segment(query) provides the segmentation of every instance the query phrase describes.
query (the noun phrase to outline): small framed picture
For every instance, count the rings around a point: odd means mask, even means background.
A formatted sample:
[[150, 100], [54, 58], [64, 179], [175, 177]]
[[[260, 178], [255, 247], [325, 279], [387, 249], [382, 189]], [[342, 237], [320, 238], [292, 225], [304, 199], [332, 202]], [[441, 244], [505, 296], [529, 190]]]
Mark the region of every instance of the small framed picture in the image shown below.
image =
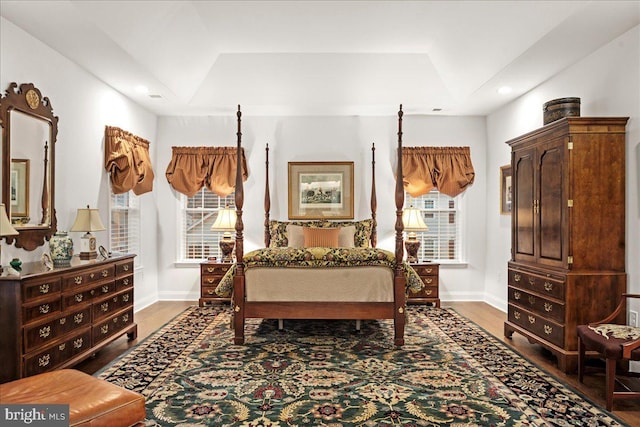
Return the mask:
[[500, 168], [500, 213], [504, 215], [509, 215], [512, 211], [512, 170], [511, 165], [505, 165]]
[[109, 258], [109, 254], [105, 247], [101, 245], [100, 245], [98, 249], [101, 256], [105, 259]]

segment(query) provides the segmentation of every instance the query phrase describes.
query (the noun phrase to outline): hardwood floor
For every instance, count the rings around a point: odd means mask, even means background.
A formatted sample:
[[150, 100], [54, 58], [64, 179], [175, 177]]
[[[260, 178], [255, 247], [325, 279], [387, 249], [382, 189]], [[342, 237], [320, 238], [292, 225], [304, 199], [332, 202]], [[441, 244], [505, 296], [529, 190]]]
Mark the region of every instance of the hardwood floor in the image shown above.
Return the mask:
[[[577, 379], [577, 374], [565, 374], [557, 369], [554, 355], [535, 344], [531, 344], [522, 336], [514, 332], [513, 339], [506, 339], [503, 335], [503, 323], [506, 317], [505, 313], [485, 303], [479, 302], [443, 302], [441, 306], [452, 308], [465, 317], [474, 322], [544, 370], [587, 397], [593, 402], [604, 408], [604, 374], [593, 370], [588, 371], [583, 384], [579, 383]], [[76, 366], [76, 368], [90, 374], [93, 374], [115, 359], [128, 349], [142, 340], [169, 321], [189, 306], [198, 304], [194, 301], [162, 301], [154, 304], [136, 313], [135, 318], [138, 325], [138, 339], [134, 341], [128, 341], [126, 337], [122, 337], [103, 349], [94, 357]], [[640, 401], [626, 400], [617, 400], [614, 404], [614, 414], [625, 422], [632, 426], [640, 426]]]

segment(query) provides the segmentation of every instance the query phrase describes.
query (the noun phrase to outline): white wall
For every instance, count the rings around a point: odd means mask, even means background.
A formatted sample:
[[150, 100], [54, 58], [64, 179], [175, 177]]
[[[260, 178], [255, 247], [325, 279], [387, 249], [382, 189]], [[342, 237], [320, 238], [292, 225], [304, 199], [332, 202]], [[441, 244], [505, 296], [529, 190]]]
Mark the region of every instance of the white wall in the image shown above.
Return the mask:
[[[394, 244], [395, 204], [394, 199], [397, 132], [397, 111], [390, 111], [386, 117], [252, 117], [249, 112], [243, 112], [242, 131], [250, 175], [245, 185], [244, 223], [245, 227], [245, 252], [263, 246], [265, 151], [265, 143], [270, 145], [271, 219], [287, 220], [287, 163], [291, 161], [354, 161], [355, 217], [361, 219], [370, 218], [371, 164], [371, 142], [376, 143], [376, 169], [378, 237], [379, 246], [393, 251]], [[444, 299], [481, 299], [483, 294], [485, 229], [476, 225], [485, 223], [485, 175], [486, 130], [484, 117], [445, 117], [404, 115], [404, 146], [428, 145], [469, 146], [478, 179], [464, 195], [467, 211], [467, 245], [464, 249], [468, 263], [463, 266], [443, 266], [441, 270], [441, 291]], [[199, 265], [176, 267], [178, 228], [178, 195], [164, 180], [157, 187], [159, 202], [163, 208], [159, 213], [159, 293], [161, 299], [196, 299], [199, 295]], [[171, 146], [219, 146], [236, 144], [236, 116], [227, 117], [160, 117], [158, 125], [158, 168], [166, 169], [171, 157]]]
[[[58, 225], [58, 230], [68, 230], [74, 221], [76, 209], [88, 205], [99, 208], [102, 220], [107, 226], [110, 188], [108, 176], [104, 168], [104, 125], [120, 127], [151, 141], [150, 153], [154, 166], [157, 117], [141, 108], [70, 61], [0, 16], [0, 87], [3, 93], [11, 82], [32, 83], [50, 100], [54, 112], [59, 118], [55, 165], [55, 197]], [[156, 253], [156, 208], [155, 192], [141, 196], [143, 245], [138, 263], [144, 268], [136, 270], [135, 287], [136, 310], [157, 300]], [[48, 243], [31, 252], [9, 246], [2, 240], [2, 264], [6, 265], [11, 258], [17, 257], [24, 261], [38, 261], [43, 252], [48, 252]], [[108, 247], [108, 232], [97, 232], [98, 244]], [[79, 233], [70, 233], [74, 240], [74, 247], [79, 247]]]
[[505, 107], [487, 117], [488, 144], [487, 157], [487, 204], [487, 235], [491, 236], [486, 242], [486, 301], [506, 311], [507, 290], [506, 283], [507, 262], [510, 257], [510, 217], [495, 215], [499, 201], [499, 166], [510, 163], [510, 148], [504, 142], [539, 127], [543, 124], [542, 106], [546, 101], [563, 97], [581, 97], [581, 116], [617, 116], [630, 117], [627, 126], [626, 176], [627, 190], [626, 228], [628, 292], [640, 293], [640, 121], [640, 27], [636, 27]]

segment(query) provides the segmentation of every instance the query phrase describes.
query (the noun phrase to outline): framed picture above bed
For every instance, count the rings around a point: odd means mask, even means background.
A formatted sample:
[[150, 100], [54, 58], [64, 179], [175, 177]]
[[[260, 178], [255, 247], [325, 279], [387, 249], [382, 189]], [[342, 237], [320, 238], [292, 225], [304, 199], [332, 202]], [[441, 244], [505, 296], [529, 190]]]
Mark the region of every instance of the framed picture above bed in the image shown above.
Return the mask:
[[354, 162], [288, 162], [288, 219], [354, 219], [353, 192], [353, 185]]

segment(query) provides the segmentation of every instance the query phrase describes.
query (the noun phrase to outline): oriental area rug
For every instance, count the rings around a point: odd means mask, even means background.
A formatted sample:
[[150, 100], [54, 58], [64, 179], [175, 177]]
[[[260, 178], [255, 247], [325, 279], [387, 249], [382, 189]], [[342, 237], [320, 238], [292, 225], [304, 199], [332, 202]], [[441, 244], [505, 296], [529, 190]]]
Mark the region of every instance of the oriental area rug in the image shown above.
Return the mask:
[[624, 424], [525, 359], [479, 327], [450, 309], [409, 306], [404, 347], [393, 347], [393, 325], [391, 320], [363, 321], [360, 331], [356, 331], [355, 321], [284, 320], [284, 330], [278, 330], [277, 320], [247, 319], [246, 345], [233, 345], [230, 307], [209, 307], [191, 307], [96, 375], [101, 378], [143, 394], [146, 398], [147, 426], [221, 426], [256, 427], [314, 426], [336, 427], [357, 426], [620, 426]]

